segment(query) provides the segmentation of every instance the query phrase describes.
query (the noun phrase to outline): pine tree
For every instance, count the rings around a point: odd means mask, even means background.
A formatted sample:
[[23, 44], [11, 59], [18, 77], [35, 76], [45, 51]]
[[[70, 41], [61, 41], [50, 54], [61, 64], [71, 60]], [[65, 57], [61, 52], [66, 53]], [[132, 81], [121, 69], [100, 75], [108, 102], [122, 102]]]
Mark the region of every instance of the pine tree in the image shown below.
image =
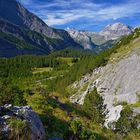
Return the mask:
[[106, 112], [106, 105], [104, 105], [103, 100], [103, 98], [98, 94], [97, 89], [95, 86], [93, 90], [90, 94], [87, 95], [84, 101], [83, 109], [85, 110], [89, 118], [98, 123], [103, 124], [104, 124]]

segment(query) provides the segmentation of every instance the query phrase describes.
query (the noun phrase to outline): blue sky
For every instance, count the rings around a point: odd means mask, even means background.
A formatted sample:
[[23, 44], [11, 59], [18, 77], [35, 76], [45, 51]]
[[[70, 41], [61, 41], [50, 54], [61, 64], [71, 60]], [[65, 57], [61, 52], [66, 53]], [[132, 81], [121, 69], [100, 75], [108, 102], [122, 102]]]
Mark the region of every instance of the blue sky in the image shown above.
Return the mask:
[[42, 19], [50, 26], [57, 28], [61, 28], [64, 29], [68, 27], [73, 28], [80, 30], [99, 31], [103, 29], [107, 24], [113, 24], [111, 23], [121, 22], [134, 27], [140, 25], [140, 0], [19, 0], [26, 8], [37, 15]]

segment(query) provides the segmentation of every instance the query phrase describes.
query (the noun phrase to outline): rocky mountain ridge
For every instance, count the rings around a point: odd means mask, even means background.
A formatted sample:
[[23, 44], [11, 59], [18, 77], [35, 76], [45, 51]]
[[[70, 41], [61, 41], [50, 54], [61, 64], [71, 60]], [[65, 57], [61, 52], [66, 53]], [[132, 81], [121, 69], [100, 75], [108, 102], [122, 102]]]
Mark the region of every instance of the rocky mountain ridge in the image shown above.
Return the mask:
[[66, 29], [70, 35], [75, 41], [76, 42], [80, 44], [85, 49], [96, 50], [97, 47], [97, 51], [103, 50], [107, 48], [112, 47], [112, 44], [113, 46], [115, 40], [119, 39], [121, 36], [130, 34], [131, 32], [132, 34], [133, 28], [130, 27], [124, 24], [120, 23], [114, 23], [116, 24], [107, 25], [102, 31], [98, 32], [81, 31], [80, 31], [73, 29]]
[[[58, 38], [58, 37], [62, 38], [55, 32], [58, 31], [46, 25], [42, 20], [32, 13], [30, 12], [21, 5], [18, 1], [14, 0], [1, 0], [0, 3], [0, 19], [3, 19], [15, 24], [16, 25], [21, 26], [19, 27], [29, 28], [31, 30], [36, 31], [43, 34], [48, 37], [54, 38]], [[6, 12], [5, 10], [6, 8]]]

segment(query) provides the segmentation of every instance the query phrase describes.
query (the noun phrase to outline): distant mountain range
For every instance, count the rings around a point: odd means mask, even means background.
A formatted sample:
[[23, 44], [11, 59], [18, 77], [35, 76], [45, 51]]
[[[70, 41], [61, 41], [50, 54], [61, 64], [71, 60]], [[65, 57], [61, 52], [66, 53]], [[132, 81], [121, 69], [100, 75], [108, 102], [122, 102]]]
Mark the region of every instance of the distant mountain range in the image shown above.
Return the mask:
[[124, 25], [120, 23], [117, 23], [113, 25], [109, 25], [102, 31], [98, 33], [82, 31], [72, 30], [71, 29], [64, 31], [66, 30], [55, 29], [50, 27], [39, 18], [35, 15], [30, 12], [26, 9], [18, 2], [15, 0], [0, 0], [0, 56], [7, 57], [9, 57], [24, 54], [32, 54], [41, 55], [48, 54], [54, 51], [64, 49], [70, 47], [88, 49], [98, 52], [112, 46], [114, 42], [114, 40], [119, 38], [120, 36], [125, 35], [126, 35], [132, 32], [132, 29], [128, 26]]
[[66, 29], [70, 35], [75, 41], [76, 42], [80, 44], [84, 49], [88, 49], [93, 50], [100, 51], [104, 49], [106, 49], [106, 47], [111, 47], [112, 45], [115, 41], [116, 40], [121, 37], [121, 36], [130, 34], [133, 30], [134, 29], [124, 24], [120, 23], [114, 23], [116, 24], [108, 25], [101, 31], [97, 33], [96, 32], [80, 31], [73, 29]]

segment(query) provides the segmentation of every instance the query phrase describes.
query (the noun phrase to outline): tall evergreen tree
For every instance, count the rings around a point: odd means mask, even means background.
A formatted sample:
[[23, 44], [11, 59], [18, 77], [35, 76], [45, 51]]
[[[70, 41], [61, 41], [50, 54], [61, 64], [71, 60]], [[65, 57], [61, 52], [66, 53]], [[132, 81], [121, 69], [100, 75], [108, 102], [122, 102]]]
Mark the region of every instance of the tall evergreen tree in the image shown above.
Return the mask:
[[104, 124], [106, 112], [106, 105], [104, 105], [103, 100], [103, 98], [98, 94], [97, 89], [95, 86], [93, 90], [90, 94], [87, 95], [84, 101], [83, 109], [85, 110], [89, 118], [98, 123], [103, 124]]

